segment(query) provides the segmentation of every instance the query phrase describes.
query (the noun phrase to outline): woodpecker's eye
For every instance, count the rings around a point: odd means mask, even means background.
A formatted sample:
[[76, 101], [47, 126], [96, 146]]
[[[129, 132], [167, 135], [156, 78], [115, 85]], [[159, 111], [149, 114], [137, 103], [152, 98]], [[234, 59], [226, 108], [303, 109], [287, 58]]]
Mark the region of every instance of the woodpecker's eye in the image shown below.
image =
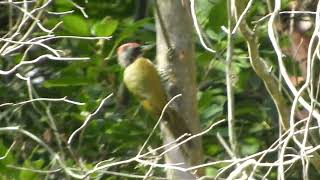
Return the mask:
[[133, 61], [134, 63], [134, 60], [142, 54], [141, 47], [139, 46], [137, 47], [128, 47], [125, 52], [126, 52], [126, 57], [128, 62], [129, 60], [130, 65]]
[[133, 47], [132, 50], [132, 55], [135, 59], [136, 58], [140, 55], [142, 54], [142, 50], [140, 46], [136, 47]]

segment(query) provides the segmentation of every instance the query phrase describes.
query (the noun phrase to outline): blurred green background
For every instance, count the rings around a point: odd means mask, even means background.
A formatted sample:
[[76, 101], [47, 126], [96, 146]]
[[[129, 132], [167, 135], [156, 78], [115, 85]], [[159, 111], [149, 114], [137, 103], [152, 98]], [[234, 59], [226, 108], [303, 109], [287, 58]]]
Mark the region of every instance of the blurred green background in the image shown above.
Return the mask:
[[[67, 38], [60, 38], [45, 42], [49, 46], [63, 51], [64, 56], [71, 57], [90, 57], [89, 61], [45, 61], [19, 68], [17, 72], [32, 79], [33, 97], [60, 98], [67, 96], [71, 100], [85, 103], [85, 105], [79, 106], [63, 102], [50, 102], [44, 101], [15, 106], [6, 106], [0, 107], [0, 127], [18, 126], [33, 133], [44, 140], [51, 147], [61, 155], [69, 166], [75, 168], [79, 166], [79, 160], [88, 168], [92, 168], [97, 162], [107, 159], [113, 162], [126, 159], [135, 156], [153, 128], [155, 121], [143, 110], [135, 99], [131, 96], [129, 105], [125, 108], [116, 108], [116, 95], [109, 98], [100, 112], [92, 120], [82, 135], [76, 137], [71, 146], [75, 154], [70, 154], [66, 145], [67, 140], [73, 131], [82, 125], [88, 114], [94, 112], [103, 98], [112, 93], [117, 93], [122, 80], [122, 69], [116, 64], [115, 49], [122, 43], [133, 41], [149, 44], [155, 43], [156, 32], [154, 27], [153, 4], [149, 3], [148, 17], [134, 22], [135, 4], [132, 0], [100, 0], [74, 1], [84, 8], [88, 18], [68, 0], [56, 0], [51, 2], [48, 9], [44, 10], [40, 20], [46, 28], [51, 29], [60, 21], [64, 22], [55, 31], [56, 36], [112, 36], [111, 40], [90, 40]], [[234, 37], [234, 53], [232, 65], [233, 85], [235, 92], [235, 104], [236, 128], [241, 156], [249, 155], [269, 147], [278, 137], [278, 125], [276, 109], [262, 82], [255, 74], [250, 65], [246, 45], [239, 32]], [[227, 41], [226, 33], [222, 30], [221, 26], [227, 26], [226, 0], [197, 1], [197, 10], [198, 20], [213, 48], [218, 52], [214, 55], [205, 51], [194, 33], [194, 40], [196, 47], [197, 81], [199, 86], [197, 95], [198, 101], [198, 111], [203, 129], [226, 116], [225, 62]], [[60, 179], [66, 176], [62, 171], [46, 174], [13, 168], [18, 167], [45, 170], [59, 169], [58, 165], [44, 148], [29, 138], [19, 133], [0, 133], [0, 156], [4, 155], [14, 140], [16, 143], [6, 158], [0, 161], [0, 179]], [[259, 45], [263, 58], [274, 67], [272, 71], [276, 74], [277, 70], [275, 54], [267, 36], [266, 21], [253, 23], [267, 14], [267, 4], [263, 1], [256, 1], [252, 7], [246, 20], [253, 27], [259, 36]], [[0, 103], [15, 102], [21, 102], [29, 99], [26, 82], [13, 75], [0, 76]], [[224, 123], [203, 136], [205, 162], [220, 160], [230, 158], [215, 136], [218, 132], [227, 140], [227, 123]], [[107, 169], [110, 171], [139, 174], [145, 174], [149, 168], [135, 163], [129, 163]], [[10, 56], [0, 57], [0, 70], [10, 69], [22, 59], [23, 52], [18, 51]], [[1, 5], [1, 37], [7, 32], [9, 24], [8, 5]], [[30, 60], [49, 52], [39, 47], [33, 47], [27, 55], [26, 60]], [[219, 168], [223, 167], [227, 164], [221, 164], [205, 168], [206, 175], [214, 177]], [[97, 173], [91, 176], [95, 179], [127, 179], [108, 174]], [[157, 133], [148, 144], [154, 148], [161, 145], [161, 138], [157, 129]], [[55, 137], [50, 118], [56, 123], [58, 136], [62, 139], [61, 148]], [[165, 176], [164, 169], [156, 168], [153, 176]], [[54, 15], [47, 12], [61, 12], [74, 10], [73, 14]], [[36, 29], [30, 36], [35, 37], [47, 34]], [[287, 172], [294, 178], [300, 177], [297, 171]], [[146, 56], [152, 59], [155, 55], [155, 48]], [[270, 161], [276, 159], [276, 152], [273, 156], [267, 157]], [[21, 14], [14, 10], [17, 15], [12, 17], [16, 20]], [[276, 179], [276, 174], [272, 171], [270, 177]]]

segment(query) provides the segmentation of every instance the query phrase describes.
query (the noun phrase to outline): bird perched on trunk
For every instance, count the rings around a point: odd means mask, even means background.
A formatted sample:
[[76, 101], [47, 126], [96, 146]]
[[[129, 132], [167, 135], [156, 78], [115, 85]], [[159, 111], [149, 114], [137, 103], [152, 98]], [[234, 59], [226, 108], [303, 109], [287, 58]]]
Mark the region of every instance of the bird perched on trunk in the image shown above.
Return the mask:
[[[128, 90], [135, 96], [138, 98], [145, 110], [153, 114], [154, 118], [159, 118], [164, 107], [168, 101], [165, 91], [164, 87], [162, 85], [160, 76], [155, 66], [149, 59], [142, 57], [144, 48], [140, 44], [136, 43], [127, 43], [120, 46], [117, 50], [118, 61], [119, 65], [124, 68], [123, 81]], [[192, 134], [188, 128], [187, 124], [175, 110], [169, 107], [165, 112], [163, 120], [169, 128], [174, 137], [177, 138], [186, 133]], [[191, 142], [187, 142], [188, 146], [193, 144]]]

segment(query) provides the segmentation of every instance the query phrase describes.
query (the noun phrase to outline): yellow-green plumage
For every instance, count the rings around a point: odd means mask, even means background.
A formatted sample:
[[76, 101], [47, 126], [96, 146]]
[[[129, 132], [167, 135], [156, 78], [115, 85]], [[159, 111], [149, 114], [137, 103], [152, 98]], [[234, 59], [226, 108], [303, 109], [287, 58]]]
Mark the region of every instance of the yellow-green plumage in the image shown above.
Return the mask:
[[[167, 99], [164, 88], [163, 88], [160, 77], [156, 68], [153, 63], [149, 60], [142, 57], [138, 57], [133, 63], [126, 67], [124, 74], [124, 83], [128, 89], [134, 96], [138, 97], [141, 103], [146, 110], [150, 112], [158, 118], [167, 102]], [[177, 112], [173, 109], [169, 107], [165, 112], [163, 119], [166, 124], [170, 129], [175, 138], [179, 137], [185, 133], [191, 134], [186, 123]], [[186, 143], [191, 146], [193, 142]]]
[[166, 103], [166, 97], [164, 89], [161, 84], [160, 77], [155, 67], [151, 61], [143, 57], [139, 57], [131, 64], [125, 69], [124, 74], [124, 78], [123, 80], [129, 91], [140, 99], [143, 106], [147, 110], [157, 115], [161, 113], [162, 110]]

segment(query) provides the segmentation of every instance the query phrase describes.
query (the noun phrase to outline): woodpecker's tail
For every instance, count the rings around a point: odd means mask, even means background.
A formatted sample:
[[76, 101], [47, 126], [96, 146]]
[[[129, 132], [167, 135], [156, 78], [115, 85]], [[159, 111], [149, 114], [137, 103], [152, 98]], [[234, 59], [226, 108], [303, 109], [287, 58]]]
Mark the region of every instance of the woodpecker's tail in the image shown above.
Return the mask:
[[[188, 127], [187, 124], [180, 114], [176, 113], [178, 112], [171, 108], [168, 108], [165, 113], [164, 116], [164, 120], [169, 128], [170, 131], [174, 137], [176, 139], [180, 137], [185, 134], [187, 134], [189, 135], [182, 139], [181, 138], [180, 142], [184, 140], [192, 135], [192, 133]], [[184, 146], [186, 145], [188, 149], [192, 148], [194, 146], [193, 141], [194, 140], [189, 140], [191, 141], [187, 141]]]

